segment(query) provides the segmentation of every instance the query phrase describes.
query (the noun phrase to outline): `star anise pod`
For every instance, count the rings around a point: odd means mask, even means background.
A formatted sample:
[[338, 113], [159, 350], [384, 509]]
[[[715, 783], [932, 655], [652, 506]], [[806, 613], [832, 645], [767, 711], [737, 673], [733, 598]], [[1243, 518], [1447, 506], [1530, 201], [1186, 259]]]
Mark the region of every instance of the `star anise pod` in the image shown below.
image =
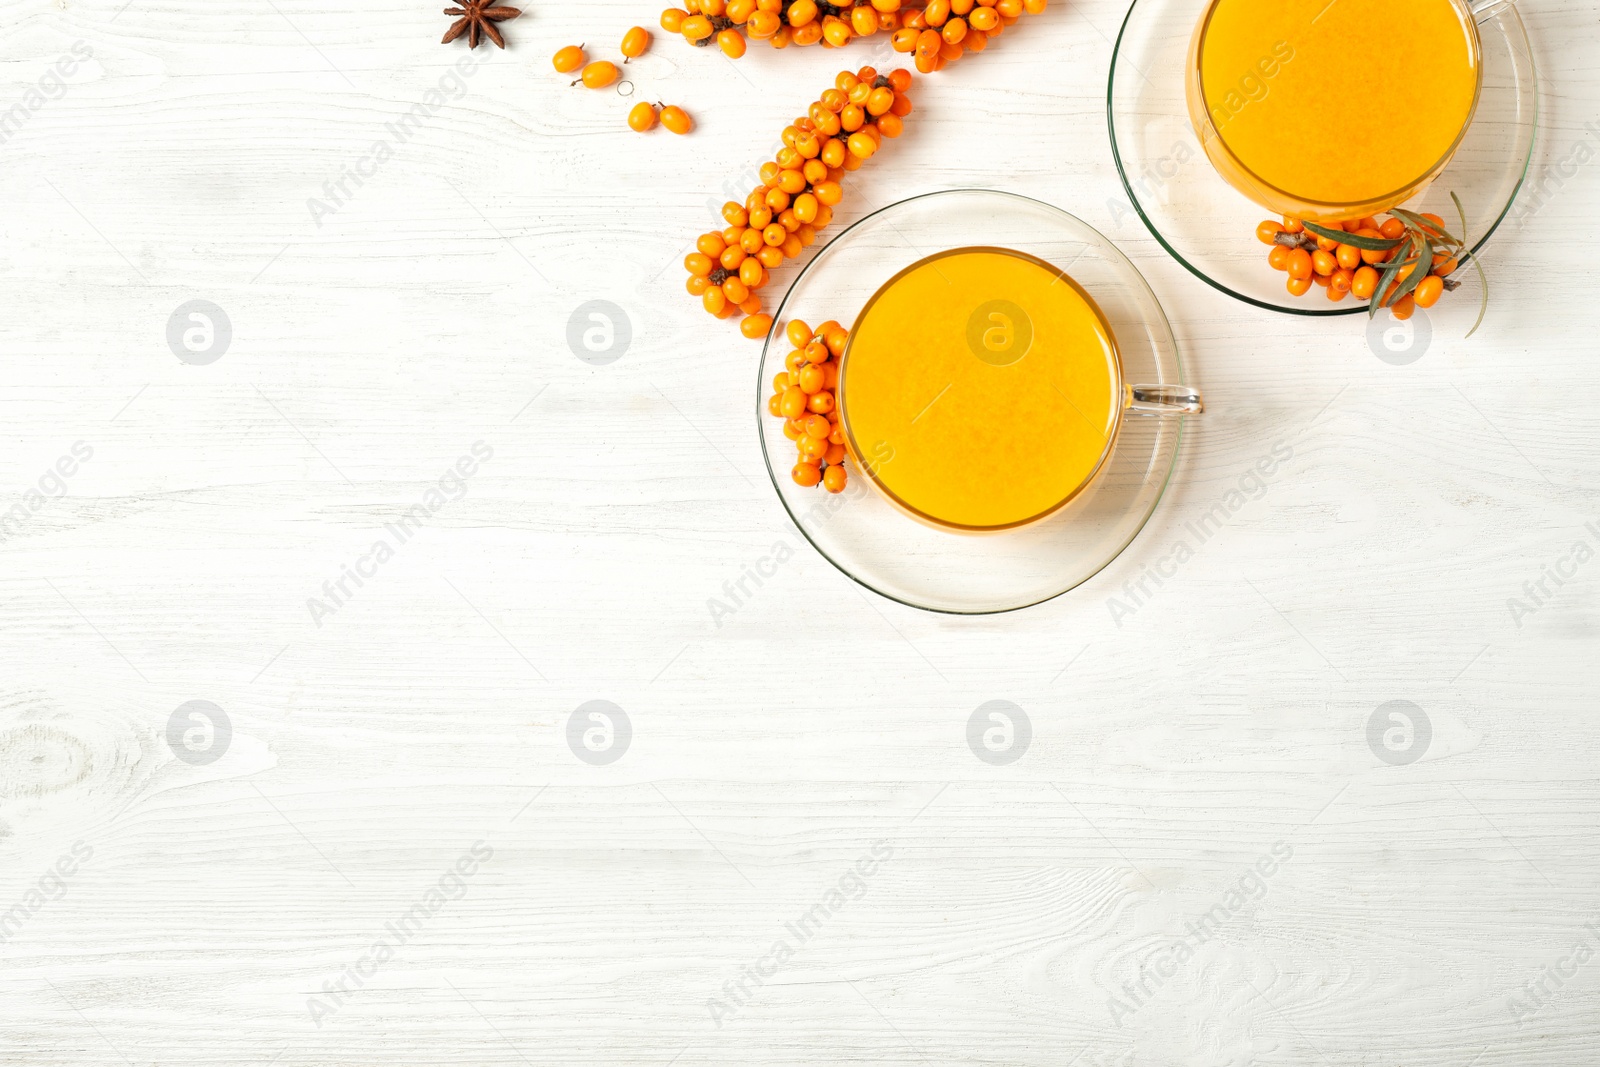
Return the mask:
[[494, 23], [515, 18], [522, 14], [519, 8], [505, 6], [491, 6], [493, 0], [461, 0], [462, 6], [446, 8], [443, 13], [453, 16], [459, 16], [442, 38], [442, 43], [451, 43], [465, 32], [471, 48], [476, 48], [481, 38], [486, 36], [503, 50], [506, 46], [504, 38]]

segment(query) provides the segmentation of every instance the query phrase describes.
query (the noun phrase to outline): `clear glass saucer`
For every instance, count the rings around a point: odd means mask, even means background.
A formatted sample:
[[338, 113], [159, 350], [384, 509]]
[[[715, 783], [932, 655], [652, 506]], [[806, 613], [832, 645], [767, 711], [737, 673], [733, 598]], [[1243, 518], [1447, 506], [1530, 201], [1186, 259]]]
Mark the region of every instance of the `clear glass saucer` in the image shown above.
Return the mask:
[[849, 327], [878, 288], [902, 269], [940, 251], [973, 246], [999, 246], [1032, 255], [1065, 271], [1095, 298], [1116, 336], [1128, 382], [1183, 385], [1177, 345], [1164, 312], [1144, 278], [1109, 240], [1082, 221], [1047, 204], [1018, 195], [990, 190], [953, 190], [918, 196], [879, 210], [840, 233], [801, 271], [781, 303], [764, 350], [756, 385], [755, 410], [766, 465], [781, 502], [807, 539], [849, 578], [886, 597], [921, 609], [958, 614], [984, 614], [1015, 610], [1048, 600], [1081, 584], [1118, 556], [1134, 539], [1153, 512], [1169, 480], [1178, 454], [1181, 418], [1127, 416], [1100, 478], [1059, 511], [1029, 526], [982, 534], [962, 533], [923, 524], [892, 505], [850, 459], [848, 488], [838, 495], [792, 482], [796, 446], [782, 433], [782, 421], [766, 411], [773, 377], [785, 369], [787, 322], [799, 318], [814, 326], [833, 318]]
[[[1116, 42], [1109, 77], [1108, 120], [1114, 157], [1128, 200], [1161, 245], [1198, 278], [1230, 296], [1262, 308], [1306, 316], [1365, 314], [1364, 302], [1331, 303], [1316, 289], [1303, 298], [1288, 294], [1283, 275], [1266, 265], [1266, 249], [1254, 237], [1255, 226], [1271, 215], [1225, 182], [1212, 168], [1191, 125], [1184, 94], [1190, 35], [1210, 0], [1133, 0]], [[1536, 132], [1537, 86], [1532, 48], [1514, 3], [1480, 3], [1479, 30], [1482, 43], [1483, 83], [1476, 115], [1455, 158], [1430, 187], [1406, 205], [1413, 210], [1439, 213], [1455, 233], [1459, 218], [1450, 193], [1459, 194], [1467, 215], [1466, 242], [1476, 253], [1505, 219], [1528, 171]]]

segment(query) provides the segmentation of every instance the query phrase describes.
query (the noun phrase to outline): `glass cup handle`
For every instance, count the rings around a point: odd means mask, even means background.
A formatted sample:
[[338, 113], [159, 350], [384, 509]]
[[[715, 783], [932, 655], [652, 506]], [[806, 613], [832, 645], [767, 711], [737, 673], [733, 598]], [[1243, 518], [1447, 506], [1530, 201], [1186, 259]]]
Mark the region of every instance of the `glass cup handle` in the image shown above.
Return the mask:
[[1501, 10], [1512, 5], [1512, 0], [1470, 0], [1469, 5], [1474, 19], [1481, 24], [1498, 14]]
[[1127, 414], [1163, 416], [1198, 414], [1205, 411], [1201, 393], [1194, 388], [1178, 385], [1147, 385], [1127, 384], [1125, 388], [1124, 409]]

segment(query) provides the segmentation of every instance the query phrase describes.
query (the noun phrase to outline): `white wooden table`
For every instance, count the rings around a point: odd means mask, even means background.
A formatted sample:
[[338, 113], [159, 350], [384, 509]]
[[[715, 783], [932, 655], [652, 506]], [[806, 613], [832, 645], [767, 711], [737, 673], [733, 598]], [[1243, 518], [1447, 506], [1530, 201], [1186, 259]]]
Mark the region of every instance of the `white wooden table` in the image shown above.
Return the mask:
[[[659, 3], [536, 4], [465, 77], [435, 5], [62, 1], [6, 5], [0, 110], [23, 105], [0, 150], [4, 477], [0, 628], [0, 1063], [39, 1065], [986, 1064], [1001, 1065], [1588, 1065], [1600, 1055], [1600, 720], [1598, 314], [1591, 265], [1599, 189], [1600, 16], [1595, 2], [1529, 0], [1545, 95], [1537, 166], [1547, 201], [1494, 242], [1495, 305], [1470, 342], [1471, 299], [1440, 304], [1421, 359], [1377, 359], [1358, 319], [1303, 327], [1213, 294], [1170, 262], [1122, 205], [1104, 129], [1104, 81], [1121, 0], [1063, 4], [921, 88], [907, 134], [866, 170], [840, 221], [919, 190], [995, 184], [1061, 204], [1124, 243], [1168, 307], [1210, 411], [1186, 439], [1175, 484], [1133, 549], [1085, 587], [1035, 610], [976, 620], [927, 615], [864, 594], [805, 544], [768, 486], [748, 411], [756, 347], [707, 319], [682, 293], [680, 260], [694, 234], [843, 63], [814, 48], [725, 60], [666, 39], [629, 69], [637, 96], [685, 104], [700, 120], [691, 138], [628, 133], [617, 95], [566, 88], [547, 60], [565, 42], [603, 51]], [[1114, 619], [1110, 605], [1275, 446], [1293, 455], [1139, 610]], [[620, 359], [586, 363], [568, 347], [568, 318], [594, 299], [623, 308], [632, 336]], [[1011, 762], [981, 760], [967, 744], [969, 718], [991, 700], [1022, 708], [1032, 739]], [[780, 543], [793, 555], [719, 628], [707, 602]], [[227, 342], [198, 335], [175, 357], [168, 320], [197, 299], [226, 313]], [[385, 159], [375, 145], [417, 104], [422, 116]]]

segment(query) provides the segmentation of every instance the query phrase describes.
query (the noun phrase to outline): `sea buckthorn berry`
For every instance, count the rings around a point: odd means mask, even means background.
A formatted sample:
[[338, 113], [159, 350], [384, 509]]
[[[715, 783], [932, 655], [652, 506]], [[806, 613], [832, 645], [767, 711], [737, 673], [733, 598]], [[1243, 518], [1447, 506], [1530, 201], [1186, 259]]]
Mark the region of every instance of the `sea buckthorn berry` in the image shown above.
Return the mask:
[[1288, 262], [1288, 271], [1292, 281], [1309, 279], [1313, 272], [1313, 263], [1311, 254], [1304, 249], [1292, 249]]
[[582, 67], [586, 60], [586, 55], [582, 47], [569, 45], [560, 49], [554, 54], [552, 62], [555, 70], [560, 73], [570, 73]]
[[831, 466], [836, 466], [843, 463], [846, 453], [845, 446], [841, 443], [835, 443], [830, 441], [830, 446], [824, 457], [824, 461]]
[[762, 235], [764, 243], [771, 246], [780, 246], [787, 236], [787, 231], [780, 225], [776, 223], [771, 223], [763, 230]]
[[612, 84], [619, 78], [620, 72], [617, 66], [611, 62], [602, 60], [587, 64], [583, 69], [579, 80], [587, 88], [594, 89], [603, 88]]
[[766, 270], [758, 260], [752, 257], [745, 260], [739, 266], [739, 277], [752, 291], [760, 288], [766, 284], [768, 277]]
[[[808, 363], [801, 370], [798, 375], [797, 383], [807, 395], [818, 393], [824, 386], [825, 375], [820, 365]], [[789, 384], [785, 381], [785, 387]]]
[[824, 379], [824, 389], [810, 395], [807, 404], [809, 411], [826, 416], [835, 409], [835, 398], [831, 392], [826, 391], [826, 382]]
[[800, 419], [805, 412], [805, 393], [797, 386], [792, 385], [782, 394], [781, 410], [784, 417], [790, 419]]
[[803, 461], [822, 463], [830, 444], [824, 439], [804, 435], [797, 439], [798, 452]]
[[686, 269], [691, 275], [702, 276], [709, 275], [715, 266], [710, 256], [697, 252], [686, 255], [684, 263]]
[[791, 375], [786, 372], [782, 372], [774, 376], [773, 383], [775, 395], [780, 395], [785, 392], [791, 383]]
[[1284, 216], [1283, 221], [1283, 231], [1292, 234], [1298, 234], [1304, 232], [1304, 227], [1300, 220], [1288, 216]]
[[734, 201], [730, 201], [725, 203], [722, 209], [722, 216], [724, 220], [732, 225], [742, 228], [748, 224], [748, 215], [744, 206]]
[[751, 294], [749, 289], [736, 274], [724, 280], [721, 287], [729, 303], [739, 305], [750, 299]]
[[793, 480], [798, 484], [804, 487], [812, 487], [817, 485], [824, 479], [820, 467], [814, 463], [803, 461], [796, 464], [792, 471]]
[[742, 335], [750, 339], [757, 339], [766, 336], [772, 325], [772, 316], [758, 313], [747, 315], [741, 322], [740, 326]]
[[1348, 268], [1341, 267], [1330, 277], [1330, 287], [1338, 290], [1342, 293], [1348, 293], [1352, 287], [1354, 271]]
[[748, 254], [741, 245], [732, 245], [726, 247], [717, 262], [727, 271], [736, 271], [741, 267]]
[[1378, 229], [1384, 238], [1397, 239], [1403, 236], [1406, 231], [1405, 223], [1400, 219], [1391, 217], [1385, 220]]
[[719, 315], [725, 308], [727, 304], [726, 296], [720, 287], [713, 286], [707, 289], [702, 298], [703, 305], [708, 313]]
[[843, 327], [836, 327], [827, 332], [825, 338], [825, 344], [832, 356], [837, 357], [843, 355], [848, 339], [848, 333]]
[[1291, 251], [1288, 247], [1280, 245], [1274, 245], [1268, 256], [1268, 263], [1274, 270], [1288, 271]]
[[1394, 303], [1390, 310], [1396, 320], [1403, 321], [1408, 320], [1415, 313], [1416, 302], [1412, 294], [1408, 294]]
[[832, 352], [822, 340], [814, 340], [807, 343], [804, 350], [807, 361], [813, 364], [820, 364], [828, 361]]
[[1321, 236], [1320, 235], [1315, 238], [1318, 251], [1332, 252], [1342, 243], [1335, 239]]
[[739, 59], [745, 54], [747, 46], [745, 36], [736, 30], [730, 28], [720, 31], [717, 35], [717, 44], [721, 51], [730, 58]]
[[1312, 286], [1309, 277], [1294, 277], [1292, 276], [1287, 279], [1287, 289], [1290, 294], [1298, 297], [1306, 294]]
[[1432, 308], [1443, 293], [1443, 280], [1436, 276], [1431, 275], [1422, 280], [1414, 291], [1415, 303], [1422, 308]]
[[1363, 266], [1355, 271], [1351, 284], [1351, 292], [1357, 299], [1370, 300], [1376, 289], [1377, 284], [1380, 279], [1380, 274], [1373, 266]]
[[1256, 232], [1258, 239], [1263, 243], [1269, 245], [1275, 245], [1277, 236], [1284, 231], [1284, 227], [1279, 223], [1271, 221], [1263, 221], [1258, 226]]
[[620, 46], [620, 50], [626, 60], [643, 55], [651, 43], [651, 36], [648, 30], [641, 27], [636, 26], [629, 29], [624, 36]]
[[888, 75], [890, 86], [898, 94], [902, 94], [908, 91], [912, 84], [912, 77], [910, 73], [902, 68], [893, 71]]
[[1322, 276], [1330, 276], [1339, 268], [1338, 261], [1331, 252], [1320, 249], [1312, 255], [1313, 270], [1316, 274]]
[[783, 258], [781, 250], [772, 246], [766, 246], [763, 240], [761, 246], [754, 255], [757, 260], [765, 269], [770, 270], [774, 269], [782, 264]]
[[719, 233], [708, 233], [701, 236], [697, 241], [697, 251], [711, 258], [718, 258], [727, 247], [727, 243]]
[[789, 322], [786, 328], [785, 335], [791, 345], [798, 349], [802, 349], [808, 344], [813, 336], [809, 326], [803, 320], [795, 319]]
[[800, 28], [810, 24], [818, 15], [818, 6], [815, 0], [796, 0], [790, 6], [787, 13], [789, 23], [791, 27]]
[[691, 296], [700, 297], [710, 286], [709, 278], [705, 276], [691, 275], [686, 282], [686, 289]]
[[1341, 269], [1356, 270], [1362, 263], [1360, 252], [1355, 246], [1347, 244], [1340, 244], [1336, 250], [1336, 259]]
[[867, 134], [859, 132], [852, 135], [848, 142], [848, 148], [851, 154], [864, 160], [871, 157], [877, 150], [877, 142]]
[[685, 38], [692, 42], [697, 42], [711, 37], [714, 31], [714, 26], [710, 19], [703, 15], [695, 14], [683, 19], [679, 30]]
[[1336, 302], [1342, 301], [1348, 294], [1348, 290], [1340, 287], [1334, 283], [1331, 277], [1329, 283], [1326, 287], [1326, 291], [1329, 301]]
[[986, 6], [978, 8], [972, 12], [969, 18], [969, 23], [973, 29], [988, 34], [1000, 26], [1000, 18], [992, 7]]
[[693, 128], [693, 120], [684, 109], [676, 105], [667, 105], [660, 110], [660, 120], [663, 126], [671, 132], [680, 135], [689, 133]]
[[775, 417], [781, 417], [780, 409], [781, 395], [775, 394], [768, 399], [767, 409], [769, 414]]
[[[1384, 251], [1361, 250], [1361, 257], [1364, 263], [1371, 264], [1381, 262], [1388, 258], [1388, 252]], [[1382, 233], [1376, 229], [1364, 227], [1356, 232], [1357, 236], [1376, 238], [1382, 238]]]
[[828, 492], [836, 494], [841, 492], [846, 488], [847, 478], [845, 467], [836, 463], [828, 466], [822, 477], [823, 486]]
[[1445, 231], [1445, 225], [1442, 217], [1433, 213], [1423, 213], [1421, 217], [1431, 225], [1424, 227], [1424, 231], [1430, 236], [1438, 237], [1444, 235]]
[[629, 111], [627, 122], [630, 128], [637, 132], [645, 132], [653, 128], [657, 122], [657, 112], [655, 106], [646, 102], [641, 102]]
[[681, 32], [683, 21], [689, 17], [689, 12], [676, 8], [667, 8], [661, 14], [660, 23], [662, 29], [670, 33], [677, 33]]

